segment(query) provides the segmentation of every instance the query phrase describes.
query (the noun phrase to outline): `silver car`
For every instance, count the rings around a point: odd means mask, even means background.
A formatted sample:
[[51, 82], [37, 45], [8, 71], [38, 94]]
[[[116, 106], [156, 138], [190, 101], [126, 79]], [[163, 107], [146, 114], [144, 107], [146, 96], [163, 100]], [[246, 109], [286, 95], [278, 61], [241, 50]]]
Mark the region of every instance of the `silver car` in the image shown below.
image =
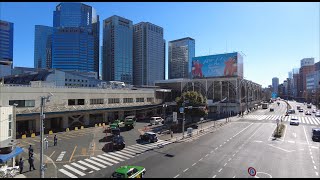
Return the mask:
[[299, 125], [299, 121], [298, 118], [292, 117], [290, 121], [290, 125]]

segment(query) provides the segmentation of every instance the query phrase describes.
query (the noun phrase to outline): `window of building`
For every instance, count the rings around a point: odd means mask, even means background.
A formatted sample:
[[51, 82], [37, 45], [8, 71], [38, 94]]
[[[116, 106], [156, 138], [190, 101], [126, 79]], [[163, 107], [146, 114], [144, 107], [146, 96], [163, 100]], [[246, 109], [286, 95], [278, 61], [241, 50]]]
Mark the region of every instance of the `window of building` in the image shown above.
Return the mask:
[[123, 98], [123, 103], [133, 103], [133, 98]]
[[9, 105], [12, 105], [17, 104], [16, 108], [17, 107], [35, 107], [35, 100], [9, 100]]
[[78, 81], [79, 82], [80, 82], [79, 78]]
[[144, 102], [144, 98], [136, 98], [136, 102]]
[[8, 129], [8, 137], [12, 137], [12, 115], [11, 113], [8, 117], [9, 128]]
[[108, 98], [108, 104], [113, 104], [120, 103], [120, 99], [118, 98]]
[[68, 99], [68, 105], [75, 105], [75, 99]]
[[85, 103], [84, 104], [85, 100], [83, 99], [78, 99], [78, 105], [84, 105]]
[[153, 102], [154, 100], [154, 98], [147, 98], [147, 102]]
[[64, 80], [67, 81], [67, 79]]
[[90, 99], [90, 104], [104, 104], [104, 99]]

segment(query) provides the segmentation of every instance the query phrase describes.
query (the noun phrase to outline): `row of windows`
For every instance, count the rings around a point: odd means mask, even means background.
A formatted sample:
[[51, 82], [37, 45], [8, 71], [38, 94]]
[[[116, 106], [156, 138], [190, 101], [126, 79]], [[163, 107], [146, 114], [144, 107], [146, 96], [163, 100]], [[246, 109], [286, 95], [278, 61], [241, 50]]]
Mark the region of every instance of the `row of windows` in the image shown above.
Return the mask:
[[[88, 82], [87, 81], [87, 80], [81, 80], [81, 82]], [[69, 78], [69, 82], [72, 82], [72, 79], [70, 79]], [[73, 82], [76, 82], [76, 79], [73, 79]], [[78, 78], [77, 82], [80, 82], [80, 80]], [[67, 83], [68, 79], [65, 79], [65, 80]]]
[[35, 107], [35, 100], [9, 100], [9, 105], [12, 105], [17, 104], [16, 108], [17, 107]]

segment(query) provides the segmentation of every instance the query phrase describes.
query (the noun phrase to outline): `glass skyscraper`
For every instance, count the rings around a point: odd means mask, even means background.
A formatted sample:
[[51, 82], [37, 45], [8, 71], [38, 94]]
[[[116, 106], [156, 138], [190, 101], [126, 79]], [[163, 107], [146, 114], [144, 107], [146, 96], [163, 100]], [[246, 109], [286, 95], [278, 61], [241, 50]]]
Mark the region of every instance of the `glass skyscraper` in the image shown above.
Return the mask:
[[95, 9], [90, 6], [86, 5], [82, 3], [61, 3], [56, 6], [56, 10], [53, 15], [53, 24], [52, 49], [52, 68], [68, 71], [91, 72], [96, 72], [96, 78], [100, 77], [99, 76], [99, 17], [96, 13]]
[[52, 40], [53, 28], [51, 27], [40, 25], [35, 25], [35, 32], [34, 51], [34, 67], [37, 68], [52, 68]]
[[141, 22], [134, 25], [133, 52], [133, 57], [134, 61], [133, 65], [134, 75], [134, 85], [153, 85], [156, 80], [165, 80], [165, 41], [163, 38], [163, 28], [148, 22]]
[[108, 81], [121, 81], [129, 84], [133, 84], [133, 73], [132, 75], [133, 69], [133, 26], [131, 21], [122, 17], [116, 16], [115, 15], [108, 18], [103, 21], [103, 65], [102, 72], [103, 74], [102, 79]]
[[186, 78], [191, 77], [191, 73], [189, 76], [189, 72], [191, 72], [191, 68], [192, 58], [195, 57], [195, 40], [189, 37], [188, 37], [180, 39], [171, 41], [169, 43], [168, 61], [169, 61], [168, 67], [169, 65], [169, 69], [168, 76], [169, 74], [169, 79], [182, 78]]
[[14, 24], [10, 22], [0, 20], [0, 77], [4, 76], [11, 75], [11, 72], [13, 64], [13, 40]]

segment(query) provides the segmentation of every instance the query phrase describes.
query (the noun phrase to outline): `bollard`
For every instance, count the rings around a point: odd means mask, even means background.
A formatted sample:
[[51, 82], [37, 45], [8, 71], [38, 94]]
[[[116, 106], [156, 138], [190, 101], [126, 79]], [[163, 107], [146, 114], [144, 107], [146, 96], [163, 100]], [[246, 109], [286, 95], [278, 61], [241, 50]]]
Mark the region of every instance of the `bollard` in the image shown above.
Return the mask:
[[99, 123], [99, 127], [101, 127], [101, 123]]
[[97, 123], [96, 125], [95, 123], [95, 127], [98, 127]]
[[105, 123], [101, 124], [104, 126], [102, 127], [105, 127]]
[[54, 133], [53, 132], [51, 129], [49, 132], [50, 135]]
[[23, 134], [22, 137], [22, 139], [25, 139], [26, 138], [26, 134]]
[[66, 128], [66, 132], [69, 132], [69, 128]]
[[84, 129], [84, 126], [81, 126], [81, 129]]
[[75, 127], [75, 131], [78, 131], [78, 127]]
[[33, 139], [35, 137], [35, 133], [32, 133], [31, 136]]

